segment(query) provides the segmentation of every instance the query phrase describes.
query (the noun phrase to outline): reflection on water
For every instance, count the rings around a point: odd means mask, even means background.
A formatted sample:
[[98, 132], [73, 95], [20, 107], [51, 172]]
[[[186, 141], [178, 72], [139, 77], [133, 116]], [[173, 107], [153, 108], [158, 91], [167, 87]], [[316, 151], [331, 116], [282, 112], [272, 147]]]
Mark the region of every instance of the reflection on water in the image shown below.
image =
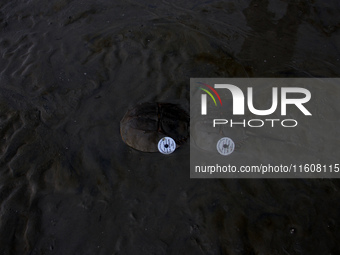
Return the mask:
[[119, 122], [128, 108], [138, 103], [152, 101], [176, 103], [189, 110], [189, 77], [339, 77], [338, 15], [340, 8], [338, 1], [255, 1], [114, 1], [95, 1], [59, 0], [49, 1], [36, 0], [0, 3], [0, 96], [0, 198], [1, 203], [0, 224], [0, 248], [3, 254], [338, 254], [339, 181], [333, 180], [189, 180], [189, 146], [185, 145], [169, 156], [137, 152], [122, 142], [119, 132]]

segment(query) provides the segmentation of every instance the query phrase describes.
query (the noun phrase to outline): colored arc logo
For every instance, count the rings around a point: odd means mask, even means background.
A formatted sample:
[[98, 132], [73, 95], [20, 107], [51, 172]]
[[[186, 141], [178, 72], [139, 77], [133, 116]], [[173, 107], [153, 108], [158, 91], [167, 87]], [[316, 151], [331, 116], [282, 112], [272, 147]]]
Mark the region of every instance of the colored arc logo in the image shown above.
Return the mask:
[[[207, 84], [200, 82], [196, 82], [203, 85], [210, 89], [217, 97], [218, 98], [221, 105], [222, 107], [222, 102], [220, 97], [216, 90], [214, 88]], [[206, 92], [213, 100], [215, 104], [216, 107], [217, 105], [216, 101], [215, 99], [211, 92], [204, 88], [200, 87], [200, 89]]]

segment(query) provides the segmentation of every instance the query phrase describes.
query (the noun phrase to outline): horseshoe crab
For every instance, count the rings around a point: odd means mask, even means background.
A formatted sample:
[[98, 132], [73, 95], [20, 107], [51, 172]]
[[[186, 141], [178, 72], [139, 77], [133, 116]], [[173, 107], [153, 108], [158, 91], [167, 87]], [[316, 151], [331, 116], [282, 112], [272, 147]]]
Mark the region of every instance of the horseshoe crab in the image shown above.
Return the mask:
[[165, 136], [173, 138], [178, 146], [184, 143], [187, 139], [189, 135], [189, 114], [177, 105], [169, 103], [142, 103], [127, 111], [120, 123], [120, 130], [123, 141], [132, 148], [145, 152], [154, 152], [158, 151], [158, 147], [157, 147], [159, 140]]

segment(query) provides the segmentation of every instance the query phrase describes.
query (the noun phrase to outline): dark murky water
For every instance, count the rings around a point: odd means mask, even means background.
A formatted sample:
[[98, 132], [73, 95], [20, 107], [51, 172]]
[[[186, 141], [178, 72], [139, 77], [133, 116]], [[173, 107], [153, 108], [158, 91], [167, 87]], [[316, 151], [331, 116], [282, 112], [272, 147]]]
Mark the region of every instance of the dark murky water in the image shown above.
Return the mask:
[[338, 1], [280, 1], [243, 0], [219, 1], [97, 1], [63, 0], [57, 1], [1, 1], [0, 6], [0, 204], [0, 254], [269, 254], [339, 254], [340, 181], [333, 180], [189, 180], [189, 146], [185, 145], [170, 156], [142, 153], [129, 148], [122, 142], [119, 132], [119, 123], [127, 109], [138, 103], [149, 101], [178, 103], [184, 108], [189, 109], [189, 77], [340, 77], [339, 24], [340, 5]]

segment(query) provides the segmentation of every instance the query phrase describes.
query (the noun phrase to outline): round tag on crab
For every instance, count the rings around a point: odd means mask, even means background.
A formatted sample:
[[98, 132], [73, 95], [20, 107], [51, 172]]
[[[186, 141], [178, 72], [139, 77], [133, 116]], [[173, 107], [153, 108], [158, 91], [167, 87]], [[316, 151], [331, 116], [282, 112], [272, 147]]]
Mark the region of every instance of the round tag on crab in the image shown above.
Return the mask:
[[217, 143], [217, 150], [220, 154], [224, 156], [229, 155], [234, 151], [235, 145], [232, 139], [231, 139], [227, 137], [222, 137]]
[[176, 142], [170, 137], [163, 137], [163, 138], [159, 140], [158, 145], [158, 150], [163, 154], [170, 154], [174, 152], [176, 148]]

